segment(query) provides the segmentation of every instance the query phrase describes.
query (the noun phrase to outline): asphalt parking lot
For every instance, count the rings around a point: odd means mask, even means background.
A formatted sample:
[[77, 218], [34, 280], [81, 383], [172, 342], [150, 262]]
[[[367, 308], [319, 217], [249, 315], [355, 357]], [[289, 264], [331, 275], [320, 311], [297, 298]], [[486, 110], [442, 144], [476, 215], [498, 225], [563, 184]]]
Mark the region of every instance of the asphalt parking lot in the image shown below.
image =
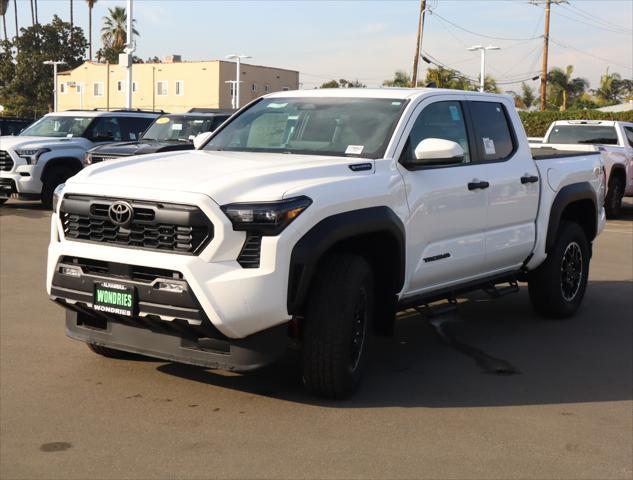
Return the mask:
[[149, 360], [109, 360], [90, 353], [84, 344], [65, 338], [62, 309], [48, 300], [44, 284], [50, 213], [31, 204], [12, 200], [0, 209], [0, 478], [65, 478], [500, 478], [630, 479], [633, 475], [633, 202], [628, 202], [623, 220], [611, 221], [595, 244], [588, 291], [581, 312], [572, 320], [552, 322], [539, 319], [530, 308], [526, 290], [494, 301], [477, 294], [444, 320], [444, 329], [461, 349], [442, 340], [428, 320], [415, 313], [400, 317], [395, 339], [374, 341], [369, 374], [360, 393], [346, 402], [321, 401], [305, 394], [298, 383], [296, 358], [290, 357], [263, 372], [242, 376]]

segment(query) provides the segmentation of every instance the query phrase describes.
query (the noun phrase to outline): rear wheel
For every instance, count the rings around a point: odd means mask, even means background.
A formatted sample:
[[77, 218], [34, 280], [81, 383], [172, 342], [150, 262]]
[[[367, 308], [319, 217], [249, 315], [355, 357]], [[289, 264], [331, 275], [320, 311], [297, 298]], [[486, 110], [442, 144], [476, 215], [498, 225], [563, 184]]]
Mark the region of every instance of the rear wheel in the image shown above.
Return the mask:
[[608, 191], [605, 200], [605, 211], [607, 218], [611, 219], [616, 218], [620, 215], [622, 207], [622, 202], [624, 194], [624, 185], [620, 178], [613, 177], [609, 183]]
[[68, 168], [63, 167], [56, 169], [46, 178], [43, 185], [41, 196], [42, 205], [47, 209], [52, 209], [53, 194], [56, 187], [63, 183], [74, 174], [72, 170]]
[[0, 205], [4, 204], [8, 199], [9, 198], [0, 198]]
[[349, 254], [332, 254], [323, 259], [316, 275], [306, 311], [303, 344], [303, 381], [306, 388], [316, 395], [334, 398], [343, 398], [357, 390], [361, 381], [370, 338], [374, 312], [373, 276], [369, 264], [361, 257]]
[[138, 355], [131, 353], [106, 347], [105, 346], [88, 343], [87, 345], [89, 349], [93, 352], [97, 354], [108, 358], [123, 359], [130, 359], [138, 357]]
[[566, 318], [575, 313], [582, 301], [586, 290], [590, 259], [589, 244], [584, 231], [578, 224], [567, 221], [563, 221], [560, 226], [555, 246], [549, 254], [545, 262], [528, 276], [528, 286], [530, 298], [535, 309], [544, 316], [552, 318]]

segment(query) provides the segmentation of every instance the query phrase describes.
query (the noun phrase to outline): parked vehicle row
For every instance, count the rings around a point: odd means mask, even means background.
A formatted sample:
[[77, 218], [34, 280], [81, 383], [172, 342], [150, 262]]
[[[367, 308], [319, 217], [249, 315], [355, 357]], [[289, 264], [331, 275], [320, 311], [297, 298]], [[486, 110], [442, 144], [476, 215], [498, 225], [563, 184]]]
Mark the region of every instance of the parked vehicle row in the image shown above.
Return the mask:
[[497, 296], [517, 291], [519, 280], [526, 280], [534, 308], [548, 318], [569, 317], [579, 308], [586, 291], [592, 243], [604, 226], [605, 168], [600, 152], [567, 151], [551, 146], [532, 152], [511, 98], [498, 95], [434, 89], [325, 89], [316, 91], [279, 92], [259, 98], [224, 123], [196, 150], [158, 153], [90, 166], [57, 188], [54, 196], [46, 284], [49, 297], [66, 309], [66, 332], [102, 356], [119, 357], [129, 352], [206, 367], [246, 371], [264, 366], [280, 357], [290, 345], [302, 349], [303, 384], [314, 394], [339, 398], [354, 392], [360, 384], [372, 332], [388, 335], [393, 331], [395, 312], [480, 289]]
[[160, 113], [134, 110], [100, 111], [81, 111], [77, 110], [48, 114], [15, 136], [0, 136], [0, 205], [14, 194], [25, 200], [40, 200], [45, 207], [51, 208], [53, 193], [56, 187], [78, 172], [86, 165], [108, 159], [165, 151], [193, 149], [193, 138], [199, 134], [213, 130], [230, 116], [230, 111], [197, 111], [176, 115], [164, 115]]

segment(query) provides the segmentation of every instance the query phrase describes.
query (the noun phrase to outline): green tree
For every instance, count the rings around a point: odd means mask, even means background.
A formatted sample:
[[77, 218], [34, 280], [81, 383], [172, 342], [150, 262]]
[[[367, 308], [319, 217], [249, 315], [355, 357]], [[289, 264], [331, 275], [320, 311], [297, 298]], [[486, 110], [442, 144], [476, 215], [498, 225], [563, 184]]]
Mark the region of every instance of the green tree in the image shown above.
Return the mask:
[[362, 84], [358, 79], [351, 81], [344, 79], [332, 80], [324, 83], [318, 88], [366, 88], [366, 85]]
[[89, 33], [88, 37], [89, 49], [89, 60], [92, 60], [93, 56], [92, 45], [93, 47], [92, 37], [93, 39], [92, 30], [92, 14], [93, 8], [97, 0], [86, 0], [89, 10], [89, 17], [88, 15], [89, 22]]
[[390, 80], [386, 80], [383, 82], [383, 86], [392, 87], [411, 87], [411, 79], [408, 73], [399, 70], [395, 72], [394, 78]]
[[8, 39], [6, 23], [6, 15], [9, 5], [9, 0], [0, 0], [0, 13], [2, 16], [3, 26], [4, 36], [4, 40], [7, 41]]
[[494, 93], [499, 93], [500, 91], [496, 83], [496, 79], [490, 75], [486, 75], [484, 81], [484, 90], [485, 92]]
[[608, 68], [606, 73], [601, 76], [599, 88], [595, 90], [595, 94], [601, 104], [616, 104], [633, 95], [633, 80], [629, 79], [623, 79], [619, 73], [609, 73]]
[[[110, 48], [118, 53], [122, 53], [127, 43], [127, 34], [126, 30], [127, 16], [126, 9], [122, 7], [116, 7], [112, 8], [109, 8], [109, 16], [103, 17], [104, 22], [101, 31], [102, 36], [101, 36], [104, 48]], [[133, 26], [133, 35], [140, 36], [138, 31]], [[133, 20], [133, 24], [137, 21]]]
[[535, 97], [534, 92], [531, 86], [522, 81], [521, 86], [521, 94], [520, 98], [525, 108], [528, 109], [535, 103]]
[[[4, 41], [2, 68], [0, 68], [0, 102], [11, 112], [18, 115], [32, 115], [44, 113], [52, 107], [53, 76], [51, 67], [42, 63], [47, 60], [63, 61], [70, 70], [82, 64], [87, 45], [82, 29], [78, 27], [71, 27], [70, 22], [64, 22], [55, 14], [51, 23], [42, 25], [38, 24], [28, 28], [22, 28], [20, 37], [12, 43]], [[18, 53], [11, 57], [11, 47], [16, 47]], [[10, 64], [14, 64], [14, 70], [12, 73]]]
[[576, 98], [582, 95], [588, 87], [588, 81], [580, 77], [572, 78], [574, 68], [569, 64], [564, 71], [558, 67], [553, 68], [548, 74], [549, 95], [551, 98], [550, 102], [555, 105], [560, 107], [560, 111], [566, 111], [569, 104]]

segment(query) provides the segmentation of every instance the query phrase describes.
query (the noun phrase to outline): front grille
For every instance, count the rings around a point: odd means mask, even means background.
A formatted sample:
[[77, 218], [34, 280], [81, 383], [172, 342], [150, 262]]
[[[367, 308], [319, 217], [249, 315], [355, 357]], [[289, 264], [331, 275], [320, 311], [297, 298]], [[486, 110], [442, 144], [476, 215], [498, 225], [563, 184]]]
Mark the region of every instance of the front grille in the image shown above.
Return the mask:
[[204, 213], [197, 207], [185, 205], [129, 200], [124, 200], [133, 207], [132, 220], [126, 225], [115, 224], [109, 217], [109, 209], [112, 204], [121, 199], [92, 197], [76, 195], [69, 195], [64, 197], [60, 211], [65, 237], [71, 240], [105, 243], [126, 247], [166, 251], [187, 254], [198, 254], [213, 237], [213, 226]]
[[262, 236], [248, 236], [238, 257], [237, 262], [244, 268], [259, 268], [260, 264], [261, 244]]
[[5, 171], [9, 171], [13, 169], [14, 163], [13, 159], [11, 157], [8, 152], [4, 150], [0, 150], [0, 170]]

